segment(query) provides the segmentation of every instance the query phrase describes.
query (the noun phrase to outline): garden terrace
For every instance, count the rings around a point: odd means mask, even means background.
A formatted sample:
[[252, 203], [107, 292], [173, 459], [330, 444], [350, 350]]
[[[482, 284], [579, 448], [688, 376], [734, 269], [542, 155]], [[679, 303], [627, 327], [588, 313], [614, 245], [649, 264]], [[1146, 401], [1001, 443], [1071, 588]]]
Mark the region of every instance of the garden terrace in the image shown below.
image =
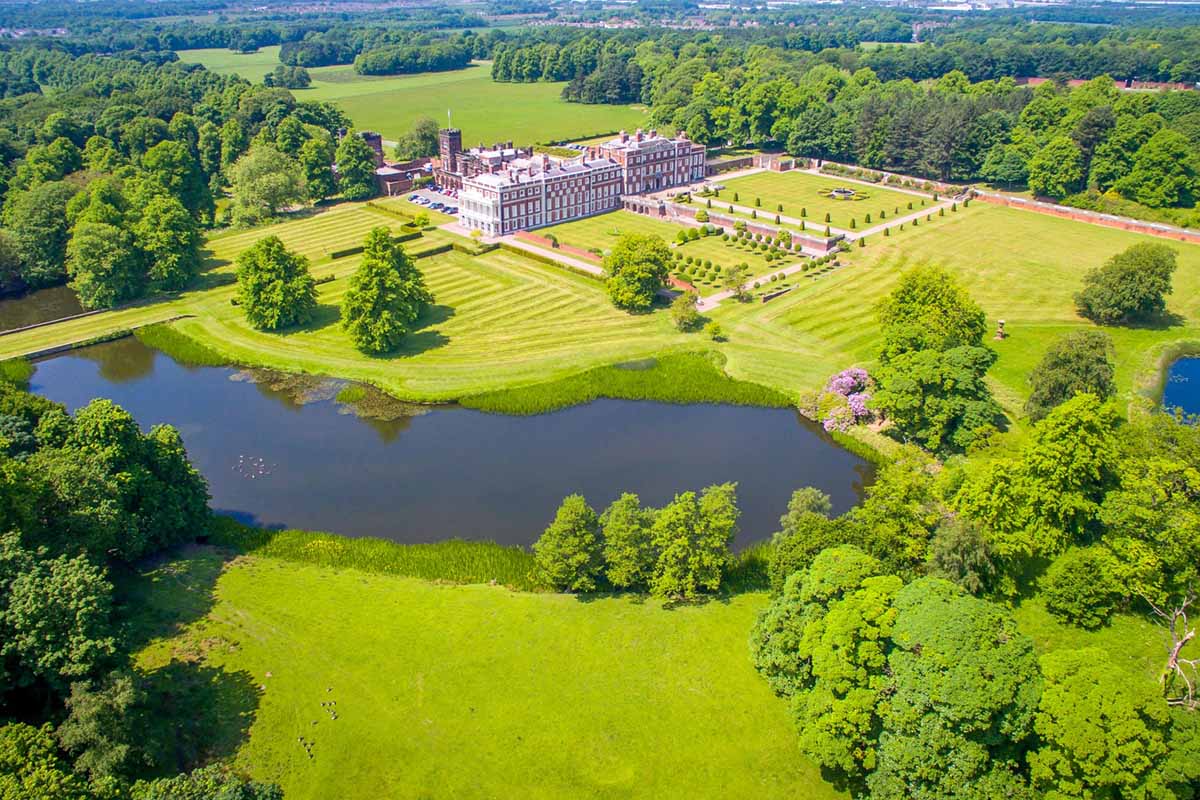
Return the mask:
[[[752, 279], [768, 274], [799, 260], [800, 256], [790, 255], [768, 262], [763, 251], [733, 244], [733, 231], [726, 231], [731, 238], [727, 241], [720, 235], [705, 236], [680, 244], [677, 239], [679, 233], [696, 229], [622, 210], [541, 229], [536, 232], [541, 235], [552, 234], [562, 243], [589, 250], [599, 250], [604, 254], [613, 247], [621, 234], [634, 233], [659, 236], [671, 245], [673, 254], [683, 256], [674, 260], [673, 270], [679, 277], [694, 284], [702, 293], [719, 285], [718, 273], [722, 268], [746, 262]], [[702, 270], [710, 278], [704, 279], [698, 277]], [[689, 257], [693, 258], [690, 265], [685, 261]], [[712, 266], [707, 268], [704, 262], [710, 262]]]

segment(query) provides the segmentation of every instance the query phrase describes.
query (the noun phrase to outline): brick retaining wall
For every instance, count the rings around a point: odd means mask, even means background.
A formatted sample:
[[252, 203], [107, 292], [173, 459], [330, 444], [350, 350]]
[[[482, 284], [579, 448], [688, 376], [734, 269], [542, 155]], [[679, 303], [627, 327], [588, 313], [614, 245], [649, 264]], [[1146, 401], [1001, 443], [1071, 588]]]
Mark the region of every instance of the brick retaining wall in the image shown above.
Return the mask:
[[543, 248], [557, 250], [569, 255], [597, 264], [602, 263], [602, 258], [591, 252], [568, 244], [560, 243], [556, 245], [549, 239], [543, 236], [526, 231], [518, 231], [513, 235], [517, 238]]

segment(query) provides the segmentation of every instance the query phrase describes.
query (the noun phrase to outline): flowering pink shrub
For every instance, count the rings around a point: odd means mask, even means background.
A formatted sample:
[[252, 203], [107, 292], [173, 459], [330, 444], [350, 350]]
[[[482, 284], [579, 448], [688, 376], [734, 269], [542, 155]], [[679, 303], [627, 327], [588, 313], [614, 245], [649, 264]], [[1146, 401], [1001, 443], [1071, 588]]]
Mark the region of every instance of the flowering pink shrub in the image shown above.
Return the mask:
[[846, 431], [855, 424], [869, 420], [872, 415], [869, 404], [873, 382], [866, 370], [859, 368], [848, 368], [831, 377], [823, 392], [810, 398], [804, 408], [804, 412], [820, 422], [826, 431]]

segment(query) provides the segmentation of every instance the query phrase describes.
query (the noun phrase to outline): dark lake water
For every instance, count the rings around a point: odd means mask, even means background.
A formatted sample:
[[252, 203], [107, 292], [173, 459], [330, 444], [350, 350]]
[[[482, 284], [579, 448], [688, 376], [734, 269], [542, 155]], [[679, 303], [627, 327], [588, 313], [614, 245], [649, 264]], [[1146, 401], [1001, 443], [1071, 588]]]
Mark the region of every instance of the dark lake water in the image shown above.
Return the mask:
[[95, 397], [108, 397], [133, 413], [143, 427], [169, 422], [180, 430], [193, 461], [208, 479], [214, 508], [262, 524], [383, 537], [403, 542], [426, 542], [458, 537], [530, 545], [550, 521], [562, 497], [580, 491], [598, 511], [623, 491], [637, 492], [646, 504], [661, 505], [677, 492], [737, 480], [742, 518], [739, 546], [772, 535], [793, 489], [813, 484], [830, 494], [839, 513], [857, 502], [871, 465], [835, 445], [823, 432], [793, 411], [705, 404], [683, 406], [609, 399], [533, 417], [493, 415], [456, 407], [412, 407], [378, 396], [363, 410], [386, 418], [359, 417], [334, 399], [341, 382], [234, 369], [186, 367], [130, 338], [81, 350], [38, 363], [32, 389], [75, 410]]
[[0, 331], [11, 330], [42, 322], [46, 322], [84, 312], [74, 291], [65, 285], [40, 290], [18, 297], [0, 298]]
[[1181, 408], [1185, 414], [1200, 415], [1200, 357], [1178, 359], [1169, 370], [1164, 390], [1163, 403], [1164, 408], [1169, 409]]

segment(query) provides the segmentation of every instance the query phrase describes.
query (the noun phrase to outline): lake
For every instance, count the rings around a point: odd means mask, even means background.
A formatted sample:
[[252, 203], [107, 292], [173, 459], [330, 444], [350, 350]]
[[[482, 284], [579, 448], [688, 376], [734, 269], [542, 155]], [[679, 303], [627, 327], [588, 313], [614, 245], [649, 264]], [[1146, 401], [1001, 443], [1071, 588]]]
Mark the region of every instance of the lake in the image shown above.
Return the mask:
[[793, 490], [811, 484], [830, 494], [837, 513], [854, 505], [874, 474], [870, 464], [836, 445], [821, 429], [792, 410], [708, 404], [680, 405], [636, 401], [602, 400], [547, 414], [522, 417], [490, 414], [453, 406], [429, 407], [401, 403], [373, 390], [353, 406], [335, 399], [344, 382], [256, 370], [184, 366], [130, 337], [41, 361], [32, 380], [32, 389], [75, 410], [96, 397], [108, 397], [131, 412], [144, 428], [164, 422], [179, 428], [193, 462], [209, 480], [213, 508], [256, 524], [328, 531], [350, 536], [376, 536], [402, 542], [428, 542], [457, 537], [528, 545], [541, 534], [564, 496], [579, 491], [599, 511], [624, 491], [638, 492], [645, 504], [664, 505], [675, 493], [736, 480], [742, 517], [738, 546], [771, 536]]
[[84, 311], [74, 291], [65, 285], [38, 290], [21, 296], [0, 299], [0, 331], [12, 330], [39, 323], [51, 321], [78, 314]]
[[1180, 408], [1188, 415], [1200, 415], [1200, 357], [1191, 357], [1177, 360], [1170, 366], [1164, 388], [1163, 407], [1169, 410]]

